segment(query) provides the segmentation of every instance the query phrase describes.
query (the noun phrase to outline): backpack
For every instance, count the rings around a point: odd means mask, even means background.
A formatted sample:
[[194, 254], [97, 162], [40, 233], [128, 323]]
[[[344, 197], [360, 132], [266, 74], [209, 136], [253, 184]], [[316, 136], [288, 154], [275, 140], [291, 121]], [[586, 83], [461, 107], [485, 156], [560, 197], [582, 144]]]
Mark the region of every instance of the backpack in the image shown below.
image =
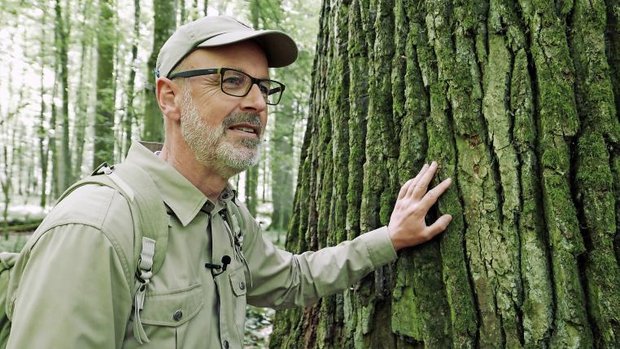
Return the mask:
[[[61, 201], [76, 189], [85, 185], [100, 185], [110, 187], [118, 191], [128, 202], [131, 212], [134, 228], [134, 245], [135, 277], [128, 281], [129, 285], [134, 284], [133, 293], [133, 332], [136, 339], [141, 344], [149, 341], [140, 320], [140, 313], [144, 306], [144, 301], [151, 277], [160, 270], [164, 260], [168, 239], [168, 214], [164, 203], [155, 184], [149, 175], [141, 168], [135, 164], [127, 163], [111, 166], [104, 162], [89, 176], [75, 183], [62, 194], [57, 203]], [[0, 348], [5, 348], [10, 334], [11, 323], [7, 313], [13, 310], [8, 308], [10, 301], [8, 297], [11, 271], [21, 253], [3, 251], [0, 255]], [[33, 239], [30, 239], [21, 251], [31, 248]]]

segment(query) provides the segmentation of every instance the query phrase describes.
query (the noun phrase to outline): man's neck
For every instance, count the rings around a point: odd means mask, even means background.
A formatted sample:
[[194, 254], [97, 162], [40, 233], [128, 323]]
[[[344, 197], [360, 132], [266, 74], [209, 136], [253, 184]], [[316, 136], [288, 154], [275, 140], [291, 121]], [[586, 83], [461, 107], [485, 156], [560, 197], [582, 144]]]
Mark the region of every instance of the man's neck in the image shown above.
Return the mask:
[[165, 144], [158, 156], [163, 160], [167, 162], [186, 178], [207, 197], [213, 202], [217, 202], [223, 190], [227, 187], [229, 177], [222, 176], [216, 168], [209, 167], [202, 164], [197, 161], [192, 153], [188, 151], [178, 151], [181, 150], [172, 148], [167, 144]]

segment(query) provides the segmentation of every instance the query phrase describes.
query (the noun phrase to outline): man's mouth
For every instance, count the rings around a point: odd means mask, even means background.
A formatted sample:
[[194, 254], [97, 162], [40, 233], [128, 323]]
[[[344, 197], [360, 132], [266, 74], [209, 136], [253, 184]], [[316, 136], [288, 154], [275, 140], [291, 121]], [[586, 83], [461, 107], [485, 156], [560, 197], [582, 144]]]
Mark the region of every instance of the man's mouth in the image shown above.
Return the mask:
[[231, 125], [228, 129], [249, 135], [253, 135], [257, 137], [261, 136], [260, 135], [260, 127], [253, 125], [245, 123], [241, 124], [237, 124]]

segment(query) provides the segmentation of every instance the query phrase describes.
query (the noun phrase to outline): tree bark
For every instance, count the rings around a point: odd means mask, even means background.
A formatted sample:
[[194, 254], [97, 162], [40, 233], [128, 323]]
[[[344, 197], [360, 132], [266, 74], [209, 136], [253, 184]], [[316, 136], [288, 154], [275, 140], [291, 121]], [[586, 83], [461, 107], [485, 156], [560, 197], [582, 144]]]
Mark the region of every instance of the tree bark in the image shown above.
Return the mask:
[[582, 347], [611, 348], [620, 346], [620, 212], [620, 150], [618, 50], [620, 46], [617, 3], [610, 1], [549, 2], [533, 0], [495, 0], [473, 3], [461, 0], [324, 0], [314, 70], [311, 111], [302, 153], [293, 217], [286, 246], [296, 252], [332, 245], [388, 223], [397, 191], [426, 162], [437, 160], [441, 165], [436, 183], [450, 176], [455, 183], [429, 214], [429, 222], [445, 212], [455, 217], [445, 233], [430, 243], [400, 252], [397, 262], [376, 271], [344, 293], [323, 299], [316, 306], [277, 313], [272, 348], [457, 348]]

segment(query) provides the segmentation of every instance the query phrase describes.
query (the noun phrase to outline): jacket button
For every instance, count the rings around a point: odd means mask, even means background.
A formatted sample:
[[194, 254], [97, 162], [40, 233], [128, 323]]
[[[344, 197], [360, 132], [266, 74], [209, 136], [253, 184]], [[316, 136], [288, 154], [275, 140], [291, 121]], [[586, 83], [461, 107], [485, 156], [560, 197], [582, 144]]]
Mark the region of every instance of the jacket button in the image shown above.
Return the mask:
[[177, 310], [173, 315], [173, 319], [176, 321], [182, 320], [181, 319], [183, 316], [183, 314], [181, 310]]
[[223, 343], [223, 345], [225, 349], [229, 349], [229, 342], [226, 340], [224, 340]]
[[245, 284], [242, 280], [239, 285], [240, 289], [243, 290], [245, 289]]

